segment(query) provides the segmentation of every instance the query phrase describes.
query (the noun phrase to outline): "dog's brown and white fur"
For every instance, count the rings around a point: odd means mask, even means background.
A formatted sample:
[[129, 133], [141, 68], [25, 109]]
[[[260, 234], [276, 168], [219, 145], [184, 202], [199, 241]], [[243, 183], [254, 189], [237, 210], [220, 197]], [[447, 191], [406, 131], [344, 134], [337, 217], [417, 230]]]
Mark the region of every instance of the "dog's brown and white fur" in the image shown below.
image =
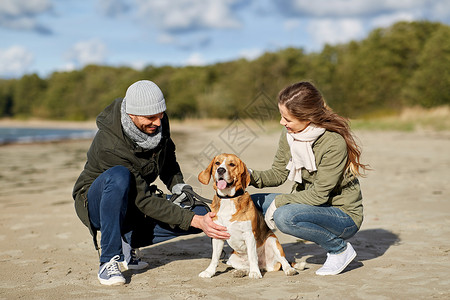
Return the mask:
[[[214, 188], [216, 192], [210, 210], [217, 213], [214, 221], [222, 226], [226, 226], [231, 237], [227, 241], [230, 247], [234, 250], [226, 263], [251, 278], [262, 278], [260, 270], [273, 271], [280, 270], [280, 265], [286, 275], [293, 275], [298, 272], [289, 265], [281, 245], [275, 235], [267, 226], [261, 213], [256, 208], [249, 194], [244, 190], [250, 182], [250, 175], [244, 163], [236, 156], [232, 154], [220, 154], [214, 158], [206, 169], [199, 174], [198, 178], [201, 183], [207, 185], [212, 177], [214, 178]], [[212, 259], [208, 268], [199, 274], [200, 277], [209, 278], [215, 274], [224, 245], [224, 240], [212, 239], [213, 248]]]

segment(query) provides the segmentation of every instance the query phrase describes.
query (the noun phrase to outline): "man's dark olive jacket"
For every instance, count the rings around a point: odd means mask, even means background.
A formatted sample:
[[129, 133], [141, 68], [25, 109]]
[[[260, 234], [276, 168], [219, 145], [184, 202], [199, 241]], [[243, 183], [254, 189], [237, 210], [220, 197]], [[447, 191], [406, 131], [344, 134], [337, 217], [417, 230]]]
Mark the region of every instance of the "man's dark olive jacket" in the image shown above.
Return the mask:
[[169, 190], [177, 183], [183, 183], [183, 177], [175, 155], [175, 146], [170, 136], [169, 120], [166, 113], [161, 121], [162, 125], [162, 138], [160, 143], [155, 149], [145, 150], [136, 144], [123, 133], [121, 122], [121, 107], [122, 99], [117, 99], [97, 116], [97, 123], [98, 131], [87, 153], [87, 161], [84, 168], [75, 184], [73, 191], [73, 197], [75, 201], [75, 208], [78, 216], [85, 225], [90, 229], [92, 234], [96, 232], [91, 226], [89, 219], [87, 201], [87, 192], [94, 180], [105, 171], [112, 167], [120, 165], [129, 169], [134, 177], [132, 181], [135, 185], [130, 188], [129, 208], [131, 201], [134, 201], [135, 207], [145, 215], [161, 222], [187, 230], [195, 213], [181, 208], [157, 194], [150, 188], [150, 184], [159, 176]]

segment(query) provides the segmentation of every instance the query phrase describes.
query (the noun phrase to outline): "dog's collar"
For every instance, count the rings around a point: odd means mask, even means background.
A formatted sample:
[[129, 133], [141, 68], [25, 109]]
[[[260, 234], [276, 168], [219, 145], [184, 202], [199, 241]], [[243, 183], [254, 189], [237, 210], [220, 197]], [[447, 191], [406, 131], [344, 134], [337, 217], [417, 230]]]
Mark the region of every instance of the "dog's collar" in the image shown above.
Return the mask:
[[224, 199], [224, 198], [227, 199], [235, 198], [241, 196], [245, 193], [243, 189], [239, 189], [233, 196], [229, 196], [227, 195], [223, 196], [219, 195], [216, 191], [216, 194], [219, 198]]

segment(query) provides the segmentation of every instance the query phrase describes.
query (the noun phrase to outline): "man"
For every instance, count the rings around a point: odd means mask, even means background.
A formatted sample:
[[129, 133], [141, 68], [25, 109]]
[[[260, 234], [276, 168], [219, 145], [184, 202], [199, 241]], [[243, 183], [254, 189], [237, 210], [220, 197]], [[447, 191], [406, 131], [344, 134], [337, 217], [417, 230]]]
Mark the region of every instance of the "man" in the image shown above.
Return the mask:
[[150, 185], [158, 176], [172, 193], [178, 196], [180, 201], [185, 196], [182, 190], [184, 183], [182, 174], [175, 155], [175, 146], [170, 136], [169, 120], [165, 112], [166, 106], [163, 94], [156, 84], [145, 79], [132, 84], [127, 90], [124, 99], [117, 99], [97, 116], [98, 131], [87, 153], [87, 162], [74, 187], [73, 194], [77, 215], [90, 230], [97, 250], [96, 232], [101, 231], [101, 250], [98, 278], [101, 284], [110, 285], [124, 284], [125, 280], [120, 270], [145, 268], [148, 264], [137, 259], [135, 255], [135, 248], [157, 243], [184, 234], [197, 233], [203, 230], [209, 237], [223, 239], [230, 238], [225, 227], [217, 225], [212, 220], [214, 213], [208, 213], [204, 207], [198, 207], [192, 210], [185, 209], [168, 200], [156, 187]]

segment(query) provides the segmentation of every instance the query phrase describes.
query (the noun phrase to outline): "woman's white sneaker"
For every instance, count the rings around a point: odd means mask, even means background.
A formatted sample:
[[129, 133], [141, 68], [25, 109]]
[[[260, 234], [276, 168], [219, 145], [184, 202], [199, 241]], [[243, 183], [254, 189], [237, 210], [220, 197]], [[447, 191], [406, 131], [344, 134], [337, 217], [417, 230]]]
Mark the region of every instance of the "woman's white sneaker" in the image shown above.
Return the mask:
[[338, 254], [333, 254], [327, 253], [327, 259], [323, 266], [315, 272], [318, 275], [336, 275], [342, 272], [348, 265], [357, 255], [351, 244], [347, 243], [346, 249], [342, 252]]

